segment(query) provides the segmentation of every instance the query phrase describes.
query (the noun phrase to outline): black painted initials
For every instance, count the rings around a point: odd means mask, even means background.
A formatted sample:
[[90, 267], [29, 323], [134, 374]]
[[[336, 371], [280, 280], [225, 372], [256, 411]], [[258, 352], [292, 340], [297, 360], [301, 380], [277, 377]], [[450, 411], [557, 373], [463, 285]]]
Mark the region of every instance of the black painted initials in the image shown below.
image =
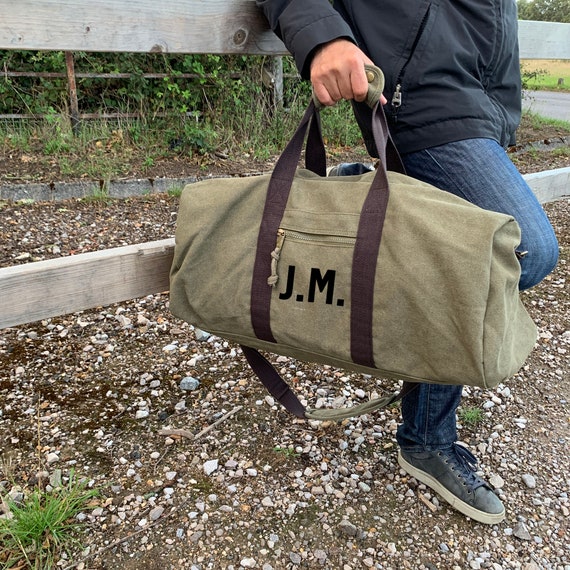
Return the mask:
[[326, 290], [326, 304], [332, 304], [333, 302], [334, 287], [336, 275], [336, 271], [332, 270], [327, 270], [324, 276], [323, 276], [318, 268], [312, 268], [311, 271], [309, 285], [308, 302], [313, 303], [315, 300], [316, 287], [322, 293]]
[[[335, 304], [334, 299], [334, 294], [336, 275], [336, 271], [329, 269], [322, 275], [320, 268], [311, 268], [309, 280], [308, 290], [306, 298], [307, 302], [314, 303], [317, 299], [317, 293], [325, 293], [325, 304], [330, 305]], [[288, 269], [286, 285], [285, 291], [279, 294], [279, 300], [287, 300], [293, 297], [294, 291], [296, 267], [291, 265]], [[297, 293], [294, 298], [298, 302], [305, 302], [305, 294]], [[340, 307], [344, 306], [344, 299], [336, 299], [336, 306]]]

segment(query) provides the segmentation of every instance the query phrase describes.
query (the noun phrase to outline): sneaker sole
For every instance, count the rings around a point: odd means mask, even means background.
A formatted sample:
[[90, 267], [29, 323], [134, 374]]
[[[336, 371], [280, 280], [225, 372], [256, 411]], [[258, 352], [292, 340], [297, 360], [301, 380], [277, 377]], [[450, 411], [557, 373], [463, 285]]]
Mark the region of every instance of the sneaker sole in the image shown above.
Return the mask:
[[505, 510], [499, 513], [489, 513], [478, 510], [464, 502], [440, 484], [438, 480], [434, 478], [427, 473], [418, 469], [405, 460], [400, 451], [398, 453], [398, 462], [401, 468], [416, 479], [425, 484], [435, 491], [447, 502], [454, 508], [463, 514], [479, 522], [486, 524], [498, 524], [505, 518]]

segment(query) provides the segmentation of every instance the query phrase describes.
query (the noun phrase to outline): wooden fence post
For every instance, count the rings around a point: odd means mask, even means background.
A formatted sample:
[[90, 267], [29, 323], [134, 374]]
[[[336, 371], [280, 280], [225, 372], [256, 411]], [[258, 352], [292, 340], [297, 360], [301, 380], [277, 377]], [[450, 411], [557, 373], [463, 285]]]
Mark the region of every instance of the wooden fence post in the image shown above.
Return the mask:
[[76, 82], [73, 53], [70, 51], [66, 51], [65, 56], [69, 91], [70, 103], [70, 112], [72, 128], [74, 134], [77, 135], [79, 128], [79, 113]]

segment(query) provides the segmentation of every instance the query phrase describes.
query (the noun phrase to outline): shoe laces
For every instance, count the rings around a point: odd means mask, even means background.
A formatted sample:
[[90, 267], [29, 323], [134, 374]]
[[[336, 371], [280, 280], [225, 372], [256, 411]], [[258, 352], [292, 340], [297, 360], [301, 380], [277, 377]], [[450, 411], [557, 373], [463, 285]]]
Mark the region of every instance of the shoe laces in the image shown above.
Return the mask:
[[476, 471], [478, 462], [475, 456], [466, 448], [460, 445], [454, 444], [450, 451], [452, 452], [446, 455], [453, 470], [457, 470], [460, 477], [464, 480], [464, 484], [468, 487], [471, 493], [481, 486], [487, 486], [487, 483], [476, 474]]

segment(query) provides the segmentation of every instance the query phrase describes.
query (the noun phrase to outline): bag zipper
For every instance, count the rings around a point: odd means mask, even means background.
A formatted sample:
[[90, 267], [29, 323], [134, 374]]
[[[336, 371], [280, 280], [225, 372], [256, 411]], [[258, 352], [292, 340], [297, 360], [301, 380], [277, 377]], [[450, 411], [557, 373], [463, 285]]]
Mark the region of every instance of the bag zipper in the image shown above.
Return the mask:
[[395, 122], [397, 119], [397, 114], [402, 103], [402, 84], [406, 69], [413, 57], [428, 21], [431, 9], [431, 5], [429, 5], [423, 17], [411, 48], [410, 53], [400, 70], [397, 76], [396, 85], [391, 101], [391, 105], [393, 110], [393, 118]]
[[305, 232], [300, 232], [292, 230], [287, 230], [280, 228], [277, 233], [276, 245], [275, 249], [271, 252], [271, 274], [267, 280], [268, 285], [275, 287], [278, 281], [278, 276], [277, 272], [278, 264], [283, 246], [286, 238], [307, 242], [321, 242], [325, 241], [330, 243], [350, 245], [354, 245], [356, 238], [347, 236], [340, 236], [317, 234]]

